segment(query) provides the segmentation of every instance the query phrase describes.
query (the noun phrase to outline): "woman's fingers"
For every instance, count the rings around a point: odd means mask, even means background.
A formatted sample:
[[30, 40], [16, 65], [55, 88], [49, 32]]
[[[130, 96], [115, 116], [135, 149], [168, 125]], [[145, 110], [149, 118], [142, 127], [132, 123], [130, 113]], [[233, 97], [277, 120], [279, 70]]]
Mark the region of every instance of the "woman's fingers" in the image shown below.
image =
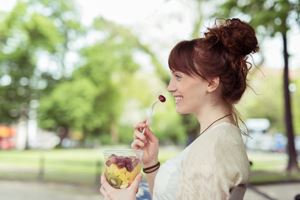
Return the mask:
[[134, 181], [132, 183], [129, 188], [133, 188], [133, 189], [137, 190], [139, 186], [140, 181], [141, 183], [142, 178], [142, 174], [140, 174], [142, 173], [138, 174]]
[[136, 149], [140, 149], [144, 147], [145, 147], [146, 143], [147, 145], [147, 140], [145, 136], [146, 135], [144, 135], [138, 131], [135, 131], [134, 134], [134, 140], [131, 145], [132, 148]]
[[144, 142], [146, 142], [147, 141], [145, 135], [137, 131], [135, 131], [134, 134], [134, 139], [138, 139]]
[[104, 174], [102, 172], [101, 177], [101, 185], [102, 185], [106, 182], [107, 182]]
[[100, 188], [100, 192], [105, 199], [105, 200], [109, 199], [108, 196], [108, 195], [104, 188], [101, 186]]
[[105, 177], [102, 173], [101, 178], [101, 183], [100, 192], [103, 196], [105, 199], [106, 200], [110, 199], [108, 197], [108, 193], [106, 191], [104, 186], [106, 181]]
[[146, 120], [144, 121], [139, 123], [133, 128], [136, 130], [140, 132], [144, 131], [143, 130], [147, 125]]
[[146, 127], [146, 129], [144, 133], [144, 135], [147, 139], [149, 142], [154, 142], [154, 143], [158, 142], [157, 138], [156, 137], [148, 127]]
[[106, 194], [112, 193], [114, 188], [111, 186], [110, 186], [105, 177], [103, 173], [101, 176], [101, 188], [103, 188], [106, 192]]
[[[156, 137], [149, 128], [146, 122], [146, 121], [138, 123], [135, 127], [134, 136], [134, 140], [131, 145], [132, 148], [135, 149], [143, 149], [146, 145], [151, 144], [158, 144], [158, 140]], [[145, 129], [144, 134], [140, 133], [144, 130], [142, 129]]]
[[132, 142], [131, 147], [134, 149], [140, 149], [144, 147], [145, 146], [144, 142], [141, 141], [137, 139], [136, 139]]

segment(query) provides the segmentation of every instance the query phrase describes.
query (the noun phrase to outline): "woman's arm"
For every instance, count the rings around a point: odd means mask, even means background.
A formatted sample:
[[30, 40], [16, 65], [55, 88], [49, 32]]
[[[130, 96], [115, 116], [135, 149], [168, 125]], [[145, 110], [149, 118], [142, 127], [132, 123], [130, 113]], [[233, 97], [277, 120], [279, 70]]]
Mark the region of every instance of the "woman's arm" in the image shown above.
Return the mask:
[[[149, 193], [150, 191], [152, 198], [153, 196], [153, 191], [155, 179], [156, 175], [158, 171], [158, 169], [150, 173], [145, 173], [145, 174], [149, 188]], [[154, 161], [152, 165], [148, 164], [149, 165], [144, 165], [144, 168], [150, 167], [155, 165], [159, 162], [158, 161]]]
[[[157, 138], [152, 132], [149, 128], [145, 121], [143, 122], [138, 124], [135, 128], [134, 135], [134, 140], [131, 145], [133, 149], [142, 149], [143, 151], [143, 161], [142, 159], [144, 169], [150, 166], [151, 166], [155, 165], [158, 161], [159, 143], [158, 139]], [[149, 190], [151, 194], [153, 194], [153, 190], [155, 177], [157, 173], [157, 170], [151, 173], [146, 173], [146, 178], [149, 186]], [[145, 129], [144, 134], [140, 133]]]

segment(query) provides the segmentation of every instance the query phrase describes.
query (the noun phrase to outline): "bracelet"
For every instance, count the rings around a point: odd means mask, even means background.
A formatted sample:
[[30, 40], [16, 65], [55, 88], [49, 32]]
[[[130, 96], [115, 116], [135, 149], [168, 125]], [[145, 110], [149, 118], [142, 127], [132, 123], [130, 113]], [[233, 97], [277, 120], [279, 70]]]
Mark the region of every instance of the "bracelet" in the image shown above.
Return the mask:
[[154, 172], [159, 169], [159, 165], [158, 167], [151, 170], [145, 171], [144, 169], [143, 171], [144, 173], [149, 174], [153, 172]]
[[155, 171], [160, 168], [160, 162], [156, 163], [155, 165], [145, 168], [143, 168], [143, 172], [146, 173], [151, 173]]

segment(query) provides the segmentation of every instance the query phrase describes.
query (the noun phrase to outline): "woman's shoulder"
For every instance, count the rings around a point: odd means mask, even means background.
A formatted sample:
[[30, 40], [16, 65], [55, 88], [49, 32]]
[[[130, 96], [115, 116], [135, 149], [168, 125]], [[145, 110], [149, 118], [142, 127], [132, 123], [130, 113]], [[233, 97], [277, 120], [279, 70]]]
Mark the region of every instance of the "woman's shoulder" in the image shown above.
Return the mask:
[[221, 142], [225, 140], [235, 141], [240, 139], [241, 137], [242, 132], [241, 131], [237, 126], [231, 123], [227, 122], [222, 122], [212, 127], [202, 134], [198, 136], [192, 144], [195, 146], [200, 143], [209, 145], [209, 146], [213, 145], [218, 142]]
[[[220, 123], [214, 127], [208, 132], [206, 133], [206, 137], [198, 138], [199, 140], [192, 144], [188, 155], [186, 160], [189, 165], [196, 166], [209, 166], [215, 168], [224, 168], [224, 166], [230, 166], [234, 165], [239, 167], [237, 171], [240, 169], [244, 170], [244, 174], [248, 173], [249, 163], [244, 143], [242, 139], [241, 133], [240, 129], [232, 124], [226, 123]], [[207, 169], [208, 171], [212, 169]]]
[[[219, 193], [214, 192], [219, 188], [219, 192], [229, 191], [230, 188], [241, 183], [247, 182], [249, 175], [249, 164], [242, 140], [237, 139], [242, 136], [239, 128], [232, 124], [228, 123], [221, 123], [213, 127], [203, 135], [198, 138], [192, 145], [188, 154], [182, 165], [181, 183], [184, 185], [182, 191], [179, 191], [180, 196], [192, 194], [198, 194], [197, 191], [203, 191], [200, 195], [208, 195], [209, 197], [204, 199], [212, 199], [212, 196]], [[196, 199], [194, 195], [192, 199]]]
[[221, 123], [216, 125], [212, 127], [205, 133], [197, 138], [196, 139], [191, 145], [190, 149], [190, 153], [194, 153], [197, 152], [201, 154], [201, 152], [203, 152], [213, 154], [218, 153], [215, 151], [221, 151], [226, 150], [226, 152], [239, 150], [244, 148], [244, 143], [242, 137], [242, 133], [240, 129], [236, 126], [233, 124], [227, 122], [223, 122]]
[[213, 127], [209, 130], [208, 129], [208, 133], [210, 133], [210, 135], [215, 135], [219, 136], [219, 134], [236, 135], [236, 133], [241, 134], [241, 131], [239, 127], [234, 124], [227, 122], [222, 122], [218, 124]]

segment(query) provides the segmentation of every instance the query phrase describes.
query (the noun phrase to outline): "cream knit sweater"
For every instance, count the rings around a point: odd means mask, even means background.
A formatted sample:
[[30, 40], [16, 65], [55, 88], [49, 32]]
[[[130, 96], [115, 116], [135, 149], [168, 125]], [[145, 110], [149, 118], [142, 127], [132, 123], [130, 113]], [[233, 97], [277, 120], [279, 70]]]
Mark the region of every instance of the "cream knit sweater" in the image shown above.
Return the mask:
[[176, 195], [176, 200], [242, 200], [246, 189], [246, 185], [249, 177], [249, 163], [240, 130], [232, 124], [225, 122], [223, 122], [212, 127], [202, 134], [197, 139], [192, 145], [185, 160], [182, 163], [182, 169], [180, 174], [178, 191]]

